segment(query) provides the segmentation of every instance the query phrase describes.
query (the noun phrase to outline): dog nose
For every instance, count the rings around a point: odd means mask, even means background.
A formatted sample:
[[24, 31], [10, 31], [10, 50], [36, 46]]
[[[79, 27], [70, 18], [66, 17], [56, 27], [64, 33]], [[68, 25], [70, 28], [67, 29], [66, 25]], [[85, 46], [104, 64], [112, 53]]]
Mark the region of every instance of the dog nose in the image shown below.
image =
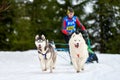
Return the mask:
[[79, 43], [77, 43], [77, 46], [79, 46]]
[[76, 43], [75, 46], [77, 49], [79, 47], [79, 43]]
[[39, 48], [41, 48], [41, 45], [39, 43]]

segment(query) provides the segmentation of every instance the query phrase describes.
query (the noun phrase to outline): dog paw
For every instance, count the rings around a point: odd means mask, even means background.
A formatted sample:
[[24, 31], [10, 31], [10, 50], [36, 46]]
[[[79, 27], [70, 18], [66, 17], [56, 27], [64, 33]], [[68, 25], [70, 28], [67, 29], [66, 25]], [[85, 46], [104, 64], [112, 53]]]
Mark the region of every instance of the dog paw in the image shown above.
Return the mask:
[[77, 70], [76, 73], [79, 73], [81, 71]]
[[52, 68], [55, 69], [55, 67]]
[[75, 72], [78, 73], [82, 71], [82, 69], [78, 70]]
[[42, 71], [47, 71], [47, 69], [43, 69]]
[[50, 73], [53, 73], [53, 71], [50, 71]]
[[83, 70], [84, 70], [84, 68], [80, 69]]

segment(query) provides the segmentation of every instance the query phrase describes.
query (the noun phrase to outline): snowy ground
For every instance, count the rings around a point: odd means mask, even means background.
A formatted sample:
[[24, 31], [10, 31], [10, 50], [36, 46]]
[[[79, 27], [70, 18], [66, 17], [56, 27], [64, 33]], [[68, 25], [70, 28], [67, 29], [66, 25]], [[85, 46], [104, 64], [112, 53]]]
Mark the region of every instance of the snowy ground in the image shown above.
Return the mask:
[[84, 71], [80, 73], [76, 73], [74, 69], [73, 70], [73, 66], [69, 64], [69, 58], [67, 53], [65, 52], [58, 52], [56, 68], [53, 72], [54, 73], [49, 73], [49, 71], [45, 72], [42, 72], [40, 66], [37, 51], [35, 50], [28, 50], [30, 51], [19, 52], [21, 51], [12, 52], [8, 52], [0, 51], [0, 80], [120, 80], [120, 55], [102, 54], [97, 54], [97, 55], [99, 59], [99, 63], [87, 64], [85, 65], [85, 69]]

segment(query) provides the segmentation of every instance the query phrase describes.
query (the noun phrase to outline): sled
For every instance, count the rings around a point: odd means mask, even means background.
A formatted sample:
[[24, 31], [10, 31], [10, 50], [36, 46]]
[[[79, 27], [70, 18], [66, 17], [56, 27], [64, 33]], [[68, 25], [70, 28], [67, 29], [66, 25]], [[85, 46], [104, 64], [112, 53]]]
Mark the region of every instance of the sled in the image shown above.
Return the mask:
[[[95, 61], [98, 63], [98, 58], [97, 55], [92, 51], [90, 47], [88, 47], [89, 56], [87, 60], [86, 63], [92, 63]], [[57, 51], [64, 51], [66, 52], [69, 53], [69, 49], [67, 48], [68, 44], [64, 44], [64, 43], [55, 43], [56, 49]], [[62, 48], [57, 47], [57, 46], [64, 46], [64, 48], [62, 47]], [[70, 56], [70, 55], [69, 55]], [[71, 58], [71, 57], [70, 58]]]

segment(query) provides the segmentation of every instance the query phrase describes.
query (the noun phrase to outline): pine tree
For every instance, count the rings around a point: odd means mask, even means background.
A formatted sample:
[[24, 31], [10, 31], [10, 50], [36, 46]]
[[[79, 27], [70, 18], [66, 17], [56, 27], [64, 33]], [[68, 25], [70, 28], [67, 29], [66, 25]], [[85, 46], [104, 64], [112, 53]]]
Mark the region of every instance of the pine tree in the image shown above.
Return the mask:
[[15, 16], [13, 17], [14, 21], [13, 28], [14, 26], [14, 34], [10, 36], [12, 36], [12, 42], [13, 48], [12, 46], [11, 50], [24, 50], [33, 49], [34, 47], [34, 41], [33, 43], [34, 38], [32, 33], [33, 33], [32, 27], [31, 24], [31, 20], [28, 12], [27, 7], [26, 5], [30, 5], [31, 3], [18, 2], [14, 4], [14, 8], [15, 6], [16, 8], [14, 11]]
[[[119, 53], [118, 45], [115, 44], [114, 43], [115, 40], [116, 41], [117, 41], [118, 44], [119, 44], [118, 40], [116, 40], [114, 39], [120, 39], [118, 38], [120, 37], [116, 38], [119, 33], [120, 28], [119, 28], [120, 26], [118, 22], [119, 22], [119, 16], [118, 16], [120, 8], [119, 9], [118, 2], [116, 5], [116, 1], [112, 1], [112, 2], [111, 4], [111, 0], [105, 0], [107, 1], [101, 0], [100, 1], [96, 1], [94, 7], [94, 12], [88, 15], [89, 16], [85, 19], [88, 21], [92, 21], [91, 20], [95, 22], [90, 25], [87, 26], [91, 26], [92, 34], [91, 36], [95, 39], [94, 42], [95, 43], [99, 44], [97, 46], [97, 50], [98, 50], [103, 53], [111, 52], [115, 53], [117, 53], [115, 52]], [[111, 45], [115, 45], [113, 46], [109, 46]], [[112, 40], [114, 40], [114, 41], [113, 42]], [[115, 50], [116, 48], [116, 51]]]
[[11, 6], [12, 1], [10, 0], [3, 0], [1, 1], [0, 2], [0, 31], [1, 29], [0, 34], [0, 50], [8, 50], [10, 47], [11, 40], [10, 39], [10, 35], [11, 35], [13, 31], [13, 27], [11, 26], [13, 22], [12, 16], [13, 18], [12, 8], [12, 4]]

